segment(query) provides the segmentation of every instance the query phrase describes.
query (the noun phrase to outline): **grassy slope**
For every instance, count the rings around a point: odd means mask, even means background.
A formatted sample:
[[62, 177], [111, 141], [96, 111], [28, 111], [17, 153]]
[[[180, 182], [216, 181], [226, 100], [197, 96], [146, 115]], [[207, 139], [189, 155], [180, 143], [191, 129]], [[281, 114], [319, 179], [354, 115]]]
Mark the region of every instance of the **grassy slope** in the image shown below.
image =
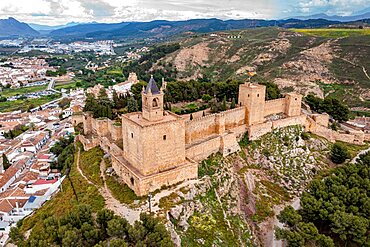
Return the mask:
[[[51, 200], [47, 202], [31, 216], [24, 219], [21, 229], [24, 232], [34, 227], [40, 227], [40, 220], [50, 215], [53, 215], [57, 217], [61, 217], [73, 209], [73, 207], [80, 203], [81, 204], [86, 204], [90, 205], [93, 211], [96, 212], [104, 207], [104, 199], [99, 193], [97, 189], [94, 185], [88, 184], [86, 180], [79, 174], [76, 167], [76, 163], [74, 163], [71, 169], [69, 177], [64, 180], [62, 186], [62, 191], [58, 192]], [[101, 156], [95, 156], [96, 152], [92, 151], [88, 151], [86, 152], [82, 152], [82, 157], [91, 157], [97, 161], [101, 159]], [[71, 185], [72, 183], [78, 198], [78, 202], [75, 196]], [[75, 154], [75, 161], [77, 157]]]
[[84, 175], [91, 181], [95, 184], [99, 186], [103, 186], [103, 180], [100, 175], [100, 165], [102, 158], [104, 154], [103, 150], [99, 147], [94, 147], [96, 148], [91, 149], [87, 152], [81, 152], [80, 163], [80, 167], [83, 172]]

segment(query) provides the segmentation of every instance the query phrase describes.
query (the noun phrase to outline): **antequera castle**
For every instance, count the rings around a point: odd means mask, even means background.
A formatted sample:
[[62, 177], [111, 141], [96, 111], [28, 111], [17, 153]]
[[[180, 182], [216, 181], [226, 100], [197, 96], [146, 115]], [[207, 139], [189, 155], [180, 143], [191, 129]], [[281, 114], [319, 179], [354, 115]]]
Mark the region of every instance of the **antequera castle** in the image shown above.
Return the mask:
[[147, 86], [142, 92], [142, 112], [129, 113], [121, 116], [122, 123], [118, 124], [108, 119], [95, 119], [88, 113], [74, 114], [73, 119], [75, 125], [83, 123], [84, 134], [77, 136], [87, 150], [100, 144], [104, 151], [110, 154], [114, 170], [122, 179], [137, 195], [141, 196], [160, 188], [186, 180], [197, 178], [198, 174], [198, 162], [219, 151], [225, 156], [240, 150], [238, 142], [247, 132], [250, 140], [255, 140], [274, 129], [295, 125], [302, 125], [306, 130], [326, 138], [331, 141], [339, 140], [357, 144], [361, 144], [366, 140], [370, 140], [370, 135], [361, 132], [343, 133], [336, 132], [328, 128], [329, 118], [328, 114], [314, 114], [304, 113], [301, 108], [302, 95], [294, 93], [289, 93], [283, 98], [269, 101], [265, 101], [266, 89], [264, 85], [245, 83], [239, 86], [238, 108], [233, 109], [210, 115], [194, 114], [201, 116], [190, 120], [163, 109], [165, 88], [159, 88], [152, 77]]

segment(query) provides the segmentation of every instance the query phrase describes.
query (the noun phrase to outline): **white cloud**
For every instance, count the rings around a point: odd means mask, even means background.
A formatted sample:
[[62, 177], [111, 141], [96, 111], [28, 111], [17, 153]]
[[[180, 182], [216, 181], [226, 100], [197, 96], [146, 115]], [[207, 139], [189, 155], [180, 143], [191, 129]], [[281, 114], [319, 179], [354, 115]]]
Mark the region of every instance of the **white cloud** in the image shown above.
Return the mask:
[[314, 12], [318, 13], [323, 12], [329, 15], [350, 15], [358, 11], [366, 8], [370, 6], [370, 0], [312, 0], [308, 1], [304, 0], [300, 0], [299, 5], [300, 11], [305, 13], [310, 12]]
[[300, 13], [311, 14], [324, 12], [328, 14], [345, 14], [347, 15], [370, 6], [370, 0], [0, 0], [0, 18], [13, 17], [26, 22], [49, 24], [62, 24], [73, 21], [84, 22], [96, 21], [101, 22], [140, 21], [147, 21], [155, 19], [182, 20], [196, 18], [209, 18], [234, 19], [253, 18], [270, 19], [296, 15]]

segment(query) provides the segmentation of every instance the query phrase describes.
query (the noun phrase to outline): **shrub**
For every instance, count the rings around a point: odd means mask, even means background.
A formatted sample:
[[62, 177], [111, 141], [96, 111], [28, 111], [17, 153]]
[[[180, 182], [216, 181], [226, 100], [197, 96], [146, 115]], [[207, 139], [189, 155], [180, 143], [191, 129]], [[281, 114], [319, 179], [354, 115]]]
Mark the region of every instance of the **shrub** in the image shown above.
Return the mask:
[[302, 132], [301, 137], [303, 140], [309, 140], [310, 139], [310, 135], [306, 132]]
[[345, 162], [345, 160], [351, 158], [350, 154], [348, 150], [344, 145], [339, 143], [335, 143], [332, 147], [331, 149], [330, 156], [331, 161], [337, 164], [341, 164]]
[[204, 94], [202, 97], [202, 99], [203, 101], [208, 103], [212, 98], [209, 94]]

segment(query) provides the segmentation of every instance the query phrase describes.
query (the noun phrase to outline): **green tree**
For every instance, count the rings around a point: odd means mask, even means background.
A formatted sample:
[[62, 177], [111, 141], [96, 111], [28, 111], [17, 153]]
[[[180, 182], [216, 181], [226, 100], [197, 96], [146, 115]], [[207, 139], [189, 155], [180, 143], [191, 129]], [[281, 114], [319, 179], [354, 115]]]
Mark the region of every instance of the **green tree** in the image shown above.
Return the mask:
[[213, 98], [208, 94], [204, 94], [202, 97], [202, 101], [206, 102], [207, 103]]
[[138, 110], [138, 105], [136, 99], [134, 97], [130, 97], [128, 100], [127, 104], [128, 112], [137, 112]]
[[128, 231], [128, 225], [129, 225], [126, 219], [118, 218], [114, 218], [109, 221], [107, 225], [107, 232], [109, 236], [114, 237], [121, 237], [121, 238], [126, 236]]
[[330, 156], [331, 161], [332, 161], [337, 164], [342, 164], [347, 159], [351, 158], [350, 154], [348, 150], [343, 144], [339, 143], [335, 143], [332, 147], [331, 149]]
[[231, 101], [230, 109], [234, 109], [236, 106], [235, 98], [232, 98], [232, 103]]
[[221, 111], [226, 111], [227, 109], [226, 96], [224, 96], [221, 107]]
[[6, 155], [5, 154], [4, 152], [2, 155], [2, 161], [4, 170], [7, 170], [10, 166], [11, 165]]
[[289, 205], [281, 211], [277, 218], [279, 219], [279, 221], [291, 227], [297, 225], [302, 219], [301, 215], [299, 215], [297, 211], [291, 206]]

